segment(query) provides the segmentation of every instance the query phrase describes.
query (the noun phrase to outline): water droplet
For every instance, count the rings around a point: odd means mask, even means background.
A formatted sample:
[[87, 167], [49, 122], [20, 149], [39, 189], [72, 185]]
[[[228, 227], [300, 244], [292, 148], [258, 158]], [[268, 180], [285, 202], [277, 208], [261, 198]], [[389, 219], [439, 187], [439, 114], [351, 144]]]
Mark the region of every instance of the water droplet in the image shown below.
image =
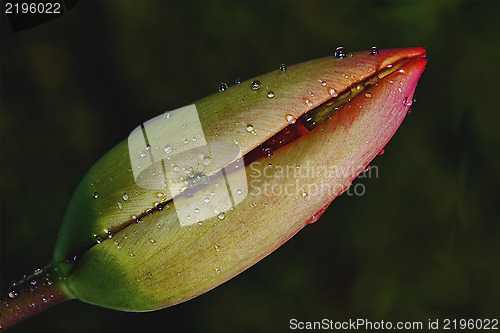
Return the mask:
[[215, 268], [216, 273], [220, 273], [222, 271], [218, 268]]
[[190, 141], [187, 139], [186, 139], [182, 142], [185, 144], [186, 144]]
[[291, 115], [292, 114], [287, 114], [286, 117], [287, 122], [291, 123], [289, 124], [294, 124], [296, 122], [296, 118]]
[[29, 283], [34, 286], [37, 284], [37, 281], [35, 280], [33, 280]]
[[269, 91], [267, 95], [268, 98], [273, 98], [275, 95], [273, 91]]
[[167, 113], [165, 113], [164, 117], [165, 119], [169, 119], [171, 115], [170, 114], [168, 111]]
[[340, 46], [341, 47], [337, 47], [334, 54], [335, 57], [341, 59], [345, 57], [346, 57], [345, 49], [344, 48]]
[[152, 244], [152, 245], [156, 245], [158, 243], [154, 240], [152, 239], [150, 240]]
[[308, 197], [308, 193], [304, 191], [303, 193], [302, 191], [302, 196], [303, 198], [307, 198]]
[[141, 151], [140, 153], [140, 157], [143, 158], [147, 156], [147, 152], [145, 151]]
[[401, 93], [403, 91], [401, 87], [398, 87], [398, 91]]
[[144, 148], [148, 151], [152, 148], [150, 147], [152, 146], [148, 145]]
[[228, 85], [225, 83], [221, 83], [218, 87], [218, 91], [221, 92], [226, 90], [227, 88], [228, 90]]
[[218, 216], [219, 219], [222, 220], [225, 218], [225, 213], [220, 213]]
[[174, 149], [173, 148], [171, 145], [166, 145], [168, 146], [165, 146], [164, 152], [167, 154], [171, 153]]
[[367, 93], [364, 95], [368, 98], [371, 98], [373, 96], [369, 93]]
[[338, 92], [333, 88], [330, 88], [329, 90], [329, 94], [333, 97], [334, 97], [338, 96]]
[[151, 272], [147, 272], [147, 275], [150, 280], [153, 276]]
[[260, 81], [256, 80], [254, 81], [252, 81], [251, 85], [251, 89], [255, 91], [256, 90], [260, 89], [262, 85], [262, 83]]
[[370, 51], [370, 55], [378, 55], [379, 53], [379, 52], [378, 48], [374, 46], [375, 47], [372, 47]]
[[243, 192], [241, 191], [243, 190], [239, 189], [235, 192], [239, 195]]
[[133, 258], [135, 257], [135, 255], [132, 251], [132, 253], [130, 253], [130, 257]]
[[118, 201], [117, 205], [119, 209], [122, 209], [123, 208], [123, 204], [119, 202]]
[[327, 84], [325, 81], [320, 80], [321, 86], [325, 87]]
[[179, 168], [176, 164], [173, 168], [174, 173], [175, 172], [178, 172], [179, 170]]
[[199, 208], [195, 208], [194, 211], [195, 213], [199, 213], [200, 211], [200, 209]]
[[312, 106], [313, 104], [310, 100], [306, 99], [303, 101], [305, 102], [307, 106]]
[[408, 97], [406, 97], [403, 101], [403, 105], [407, 107], [410, 107], [412, 104], [412, 99]]
[[240, 84], [241, 83], [241, 79], [239, 78], [240, 77], [236, 78], [234, 82], [236, 83], [234, 84]]
[[10, 291], [8, 295], [11, 299], [13, 299], [17, 297], [18, 295], [16, 291]]
[[52, 286], [54, 282], [52, 280], [48, 280], [47, 283], [47, 285], [51, 286], [51, 284]]
[[252, 132], [254, 129], [254, 127], [253, 126], [249, 124], [246, 129], [248, 132]]
[[124, 193], [122, 197], [124, 201], [127, 201], [129, 198], [128, 194], [126, 193]]
[[378, 155], [383, 155], [385, 151], [383, 147], [378, 153]]
[[34, 271], [34, 274], [37, 275], [41, 274], [42, 273], [42, 269], [38, 268], [37, 267]]
[[99, 195], [98, 192], [94, 192], [93, 196], [94, 196], [95, 199], [97, 199]]
[[285, 64], [281, 64], [280, 66], [280, 70], [282, 71], [286, 71], [287, 68], [286, 68]]
[[205, 198], [204, 202], [207, 203], [209, 203], [210, 199], [209, 198]]
[[219, 245], [215, 245], [215, 249], [216, 251], [220, 251], [220, 246]]
[[315, 94], [311, 91], [309, 91], [308, 93], [312, 98], [314, 95]]
[[264, 152], [266, 157], [270, 157], [273, 156], [274, 151], [269, 147], [265, 149]]
[[[288, 126], [286, 127], [282, 130], [283, 132], [283, 134], [287, 135], [291, 133], [291, 131], [289, 127]], [[281, 144], [281, 141], [280, 142]]]
[[211, 164], [212, 160], [211, 156], [209, 155], [205, 155], [204, 157], [203, 155], [202, 162], [203, 164], [207, 166]]
[[48, 301], [48, 299], [44, 297], [42, 297], [42, 301], [45, 303], [49, 302]]

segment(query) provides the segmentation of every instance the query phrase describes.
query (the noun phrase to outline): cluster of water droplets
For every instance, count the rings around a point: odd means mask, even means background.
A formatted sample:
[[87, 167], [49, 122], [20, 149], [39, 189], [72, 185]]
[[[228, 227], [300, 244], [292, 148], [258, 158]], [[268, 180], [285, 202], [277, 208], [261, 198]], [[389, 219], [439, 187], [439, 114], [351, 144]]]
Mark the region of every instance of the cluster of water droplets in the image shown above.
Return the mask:
[[34, 308], [42, 303], [46, 303], [55, 296], [49, 288], [54, 284], [54, 280], [52, 276], [52, 272], [47, 269], [36, 268], [31, 276], [24, 275], [22, 280], [18, 282], [13, 281], [8, 291], [0, 301], [6, 307], [12, 306], [11, 305], [10, 301], [14, 301], [24, 293], [37, 293], [35, 298], [28, 296], [32, 300], [29, 306]]

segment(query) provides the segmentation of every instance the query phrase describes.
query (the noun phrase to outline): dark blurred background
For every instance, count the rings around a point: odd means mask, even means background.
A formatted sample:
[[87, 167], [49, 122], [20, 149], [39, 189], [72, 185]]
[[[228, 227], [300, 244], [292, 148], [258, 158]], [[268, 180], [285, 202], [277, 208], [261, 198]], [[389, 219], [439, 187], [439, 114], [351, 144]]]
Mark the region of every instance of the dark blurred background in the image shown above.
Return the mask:
[[140, 124], [167, 110], [178, 108], [215, 92], [222, 81], [231, 84], [239, 76], [242, 80], [277, 69], [281, 63], [291, 64], [331, 55], [340, 44], [350, 51], [368, 50], [372, 46], [387, 48], [427, 46], [429, 63], [417, 87], [412, 111], [385, 149], [385, 154], [371, 162], [378, 170], [378, 177], [355, 180], [367, 190], [363, 196], [342, 196], [336, 199], [318, 222], [309, 226], [260, 263], [207, 294], [177, 306], [150, 313], [122, 313], [71, 300], [12, 328], [12, 332], [262, 332], [287, 332], [290, 318], [311, 321], [327, 318], [339, 321], [362, 318], [378, 321], [424, 321], [430, 319], [499, 318], [500, 298], [499, 146], [499, 67], [500, 6], [498, 2], [437, 1], [321, 2], [156, 2], [113, 1], [109, 2], [81, 2], [62, 17], [14, 34], [3, 15], [1, 26], [1, 283], [2, 287], [50, 261], [61, 220], [75, 187], [93, 163]]

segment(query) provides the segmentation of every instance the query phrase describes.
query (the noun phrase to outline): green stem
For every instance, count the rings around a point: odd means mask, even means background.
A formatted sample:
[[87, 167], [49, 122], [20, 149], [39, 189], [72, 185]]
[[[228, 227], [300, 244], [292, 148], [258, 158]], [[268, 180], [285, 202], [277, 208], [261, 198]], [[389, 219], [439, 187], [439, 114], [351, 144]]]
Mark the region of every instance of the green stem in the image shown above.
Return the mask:
[[34, 274], [23, 279], [4, 290], [0, 291], [0, 332], [41, 312], [55, 305], [70, 299], [64, 292], [60, 278], [55, 273], [51, 265], [44, 268], [36, 270]]

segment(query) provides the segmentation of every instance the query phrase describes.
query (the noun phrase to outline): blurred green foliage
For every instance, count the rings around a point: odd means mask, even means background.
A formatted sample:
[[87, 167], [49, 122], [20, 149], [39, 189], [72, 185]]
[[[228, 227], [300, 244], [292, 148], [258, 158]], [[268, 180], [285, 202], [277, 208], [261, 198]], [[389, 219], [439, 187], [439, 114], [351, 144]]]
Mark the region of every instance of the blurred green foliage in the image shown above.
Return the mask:
[[352, 319], [424, 321], [440, 318], [485, 318], [497, 316], [500, 308], [500, 238], [498, 181], [500, 140], [496, 77], [499, 73], [500, 4], [496, 2], [439, 1], [320, 2], [148, 2], [116, 1], [108, 2], [82, 2], [60, 19], [14, 34], [2, 18], [1, 63], [1, 286], [49, 262], [62, 217], [75, 187], [93, 163], [141, 123], [167, 110], [178, 108], [217, 91], [220, 82], [232, 83], [238, 76], [243, 80], [278, 68], [281, 63], [291, 64], [330, 55], [339, 44], [351, 51], [367, 50], [374, 45], [380, 48], [427, 46], [429, 62], [417, 88], [413, 110], [386, 148], [385, 154], [372, 161], [380, 177], [355, 180], [366, 188], [365, 196], [339, 196], [319, 221], [309, 226], [269, 257], [227, 283], [198, 298], [165, 310], [149, 313], [125, 313], [99, 308], [76, 301], [58, 306], [12, 329], [16, 332], [134, 332], [144, 329], [153, 332], [287, 332], [291, 318], [307, 321], [329, 319], [341, 321]]

